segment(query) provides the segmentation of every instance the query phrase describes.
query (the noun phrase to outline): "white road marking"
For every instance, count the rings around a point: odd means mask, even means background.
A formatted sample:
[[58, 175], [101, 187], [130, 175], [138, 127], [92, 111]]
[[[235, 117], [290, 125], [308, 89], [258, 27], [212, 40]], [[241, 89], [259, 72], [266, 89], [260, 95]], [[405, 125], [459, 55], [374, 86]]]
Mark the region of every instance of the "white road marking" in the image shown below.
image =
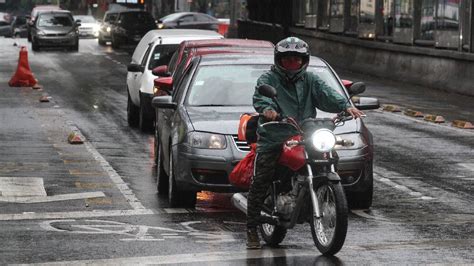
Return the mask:
[[177, 254], [156, 256], [123, 258], [88, 260], [84, 260], [52, 262], [41, 263], [36, 265], [105, 265], [118, 265], [169, 264], [207, 262], [220, 262], [236, 260], [258, 259], [282, 257], [302, 257], [306, 256], [314, 258], [318, 253], [314, 250], [309, 249], [305, 250], [283, 249], [260, 249], [262, 250], [228, 251], [221, 252], [199, 253]]
[[61, 219], [81, 218], [104, 217], [130, 216], [145, 215], [150, 215], [154, 214], [152, 210], [144, 209], [142, 210], [104, 210], [82, 211], [56, 212], [48, 212], [42, 213], [28, 212], [16, 214], [0, 214], [0, 221], [28, 220]]
[[458, 165], [467, 169], [473, 172], [474, 172], [474, 163], [458, 163]]
[[26, 197], [30, 196], [43, 197], [47, 196], [44, 186], [43, 178], [35, 177], [0, 177], [0, 200], [6, 197]]
[[74, 193], [57, 195], [49, 196], [39, 196], [17, 197], [12, 196], [8, 197], [0, 197], [0, 202], [21, 203], [37, 203], [52, 202], [61, 201], [74, 200], [92, 198], [96, 198], [105, 197], [105, 194], [102, 192], [85, 192], [81, 193]]
[[[376, 166], [374, 172], [374, 180], [381, 182], [387, 185], [395, 188], [421, 200], [434, 200], [435, 198], [428, 196], [423, 195], [421, 192], [415, 191], [403, 185], [401, 185], [391, 180], [393, 175], [395, 180], [399, 177], [398, 173], [389, 170], [382, 167]], [[406, 177], [403, 179], [413, 179], [410, 177]]]

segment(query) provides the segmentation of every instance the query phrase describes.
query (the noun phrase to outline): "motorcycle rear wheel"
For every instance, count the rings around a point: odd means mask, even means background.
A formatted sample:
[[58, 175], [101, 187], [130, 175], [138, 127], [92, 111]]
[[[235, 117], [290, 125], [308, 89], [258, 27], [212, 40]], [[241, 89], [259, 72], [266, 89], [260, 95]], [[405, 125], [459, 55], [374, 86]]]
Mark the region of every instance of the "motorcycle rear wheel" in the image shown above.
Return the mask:
[[328, 181], [315, 184], [314, 188], [321, 211], [322, 218], [317, 219], [311, 214], [310, 224], [313, 241], [320, 252], [324, 255], [333, 255], [340, 251], [345, 241], [348, 224], [348, 208], [347, 203], [343, 189], [340, 183], [333, 183]]

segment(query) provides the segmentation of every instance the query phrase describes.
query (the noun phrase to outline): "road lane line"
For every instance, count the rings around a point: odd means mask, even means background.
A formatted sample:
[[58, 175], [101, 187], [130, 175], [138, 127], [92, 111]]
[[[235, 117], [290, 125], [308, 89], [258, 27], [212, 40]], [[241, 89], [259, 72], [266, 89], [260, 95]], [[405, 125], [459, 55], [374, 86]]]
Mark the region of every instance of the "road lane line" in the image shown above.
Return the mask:
[[136, 257], [107, 259], [87, 260], [66, 261], [41, 263], [36, 265], [104, 265], [125, 265], [148, 264], [168, 264], [187, 263], [208, 262], [229, 261], [236, 260], [259, 259], [282, 257], [299, 257], [308, 256], [313, 258], [319, 256], [319, 252], [310, 249], [304, 250], [280, 249], [263, 249], [261, 250], [231, 251], [203, 253], [178, 254], [155, 256]]
[[[138, 210], [144, 210], [146, 209], [138, 199], [130, 188], [129, 188], [127, 183], [125, 183], [121, 177], [114, 169], [97, 150], [93, 147], [91, 143], [87, 141], [84, 142], [86, 148], [100, 164], [105, 172], [107, 173], [112, 181], [117, 187], [125, 198], [126, 198], [128, 203], [132, 206], [133, 209]], [[79, 131], [79, 129], [75, 128]]]
[[82, 211], [58, 212], [50, 212], [40, 213], [28, 212], [16, 214], [0, 214], [0, 221], [32, 220], [58, 219], [82, 218], [101, 217], [110, 217], [127, 216], [150, 215], [155, 213], [147, 208], [142, 210], [104, 210]]
[[18, 197], [14, 196], [0, 197], [0, 202], [19, 203], [40, 203], [51, 202], [62, 201], [73, 200], [93, 198], [102, 198], [106, 195], [102, 192], [84, 192], [82, 193], [76, 193], [64, 194], [49, 196], [34, 196]]

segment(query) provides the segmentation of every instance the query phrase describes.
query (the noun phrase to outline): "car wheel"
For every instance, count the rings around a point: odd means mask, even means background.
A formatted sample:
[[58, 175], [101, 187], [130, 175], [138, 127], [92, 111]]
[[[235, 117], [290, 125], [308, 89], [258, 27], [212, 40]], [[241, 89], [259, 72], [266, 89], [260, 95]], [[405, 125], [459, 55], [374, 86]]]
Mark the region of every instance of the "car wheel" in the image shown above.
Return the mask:
[[368, 209], [372, 206], [373, 196], [373, 161], [367, 163], [366, 169], [364, 170], [364, 174], [367, 181], [367, 186], [364, 191], [356, 192], [348, 192], [347, 195], [348, 204], [351, 209]]
[[40, 49], [39, 45], [36, 40], [33, 39], [31, 42], [32, 42], [32, 50], [35, 51], [39, 51]]
[[144, 97], [140, 94], [140, 100], [139, 123], [139, 127], [142, 132], [150, 132], [153, 128], [153, 119], [151, 114], [151, 110], [150, 112], [147, 107], [144, 103], [145, 103]]
[[157, 185], [157, 189], [158, 193], [162, 195], [166, 195], [168, 192], [169, 184], [169, 178], [165, 172], [163, 166], [162, 153], [163, 153], [161, 144], [158, 137], [157, 130], [155, 130], [155, 163], [156, 167]]
[[79, 51], [79, 40], [77, 40], [75, 44], [71, 47], [71, 51], [79, 52], [77, 51]]
[[171, 207], [175, 207], [194, 208], [196, 203], [196, 191], [183, 191], [178, 188], [176, 182], [174, 175], [173, 157], [172, 154], [170, 146], [169, 165], [169, 188], [168, 195], [169, 203]]
[[116, 39], [112, 34], [111, 39], [111, 44], [114, 49], [120, 48], [120, 45], [118, 39]]
[[134, 105], [132, 101], [129, 93], [127, 89], [128, 100], [127, 101], [127, 119], [129, 126], [133, 127], [137, 127], [138, 125], [139, 116], [139, 112], [138, 108]]
[[102, 45], [106, 45], [106, 43], [101, 37], [101, 35], [99, 35], [98, 40], [98, 44], [104, 46]]

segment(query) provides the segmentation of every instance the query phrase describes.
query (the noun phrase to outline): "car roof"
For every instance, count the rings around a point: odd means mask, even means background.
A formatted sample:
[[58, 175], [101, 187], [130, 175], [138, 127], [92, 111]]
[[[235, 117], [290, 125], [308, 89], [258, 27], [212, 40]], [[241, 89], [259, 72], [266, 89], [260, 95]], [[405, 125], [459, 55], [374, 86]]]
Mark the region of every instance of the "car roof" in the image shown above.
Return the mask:
[[202, 38], [209, 39], [209, 38], [216, 39], [223, 38], [225, 37], [215, 31], [209, 30], [183, 29], [158, 29], [156, 30], [152, 30], [147, 33], [143, 38], [143, 42], [149, 43], [154, 42], [161, 39], [162, 44], [180, 44], [182, 41], [187, 40], [194, 39], [194, 40]]
[[186, 48], [212, 47], [234, 46], [237, 47], [264, 47], [273, 48], [274, 46], [272, 42], [260, 40], [238, 39], [220, 39], [218, 40], [196, 40], [184, 41], [182, 45]]
[[[253, 65], [260, 64], [274, 64], [274, 54], [270, 54], [240, 53], [223, 53], [221, 54], [211, 54], [201, 55], [201, 65], [222, 65], [237, 64], [235, 65], [244, 64], [249, 64]], [[311, 55], [309, 65], [315, 67], [327, 67], [328, 65], [321, 59]]]
[[70, 11], [66, 10], [49, 10], [47, 11], [42, 11], [38, 12], [38, 17], [39, 15], [48, 14], [69, 14], [73, 15], [72, 14]]

